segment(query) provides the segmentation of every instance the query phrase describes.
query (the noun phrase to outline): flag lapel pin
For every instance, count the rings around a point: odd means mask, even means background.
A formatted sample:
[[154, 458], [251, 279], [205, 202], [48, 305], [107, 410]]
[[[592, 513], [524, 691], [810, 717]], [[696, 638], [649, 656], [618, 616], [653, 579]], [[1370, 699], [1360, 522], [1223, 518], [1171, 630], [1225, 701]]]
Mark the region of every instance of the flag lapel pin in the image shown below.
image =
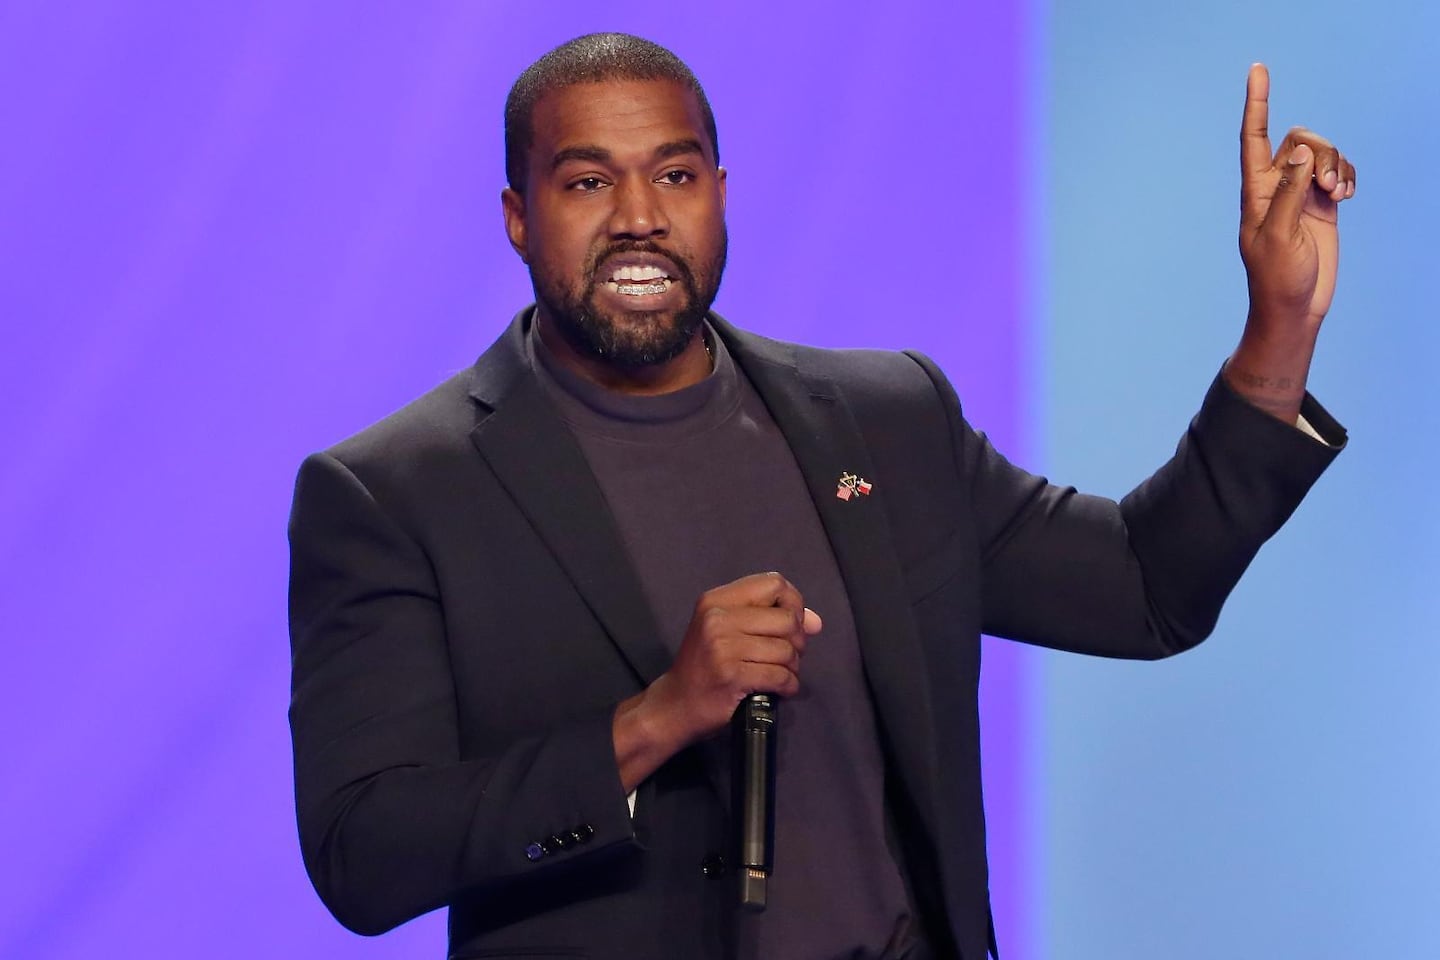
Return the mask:
[[868, 496], [873, 488], [873, 484], [858, 475], [846, 472], [841, 475], [838, 482], [836, 495], [839, 500], [848, 501], [858, 496]]

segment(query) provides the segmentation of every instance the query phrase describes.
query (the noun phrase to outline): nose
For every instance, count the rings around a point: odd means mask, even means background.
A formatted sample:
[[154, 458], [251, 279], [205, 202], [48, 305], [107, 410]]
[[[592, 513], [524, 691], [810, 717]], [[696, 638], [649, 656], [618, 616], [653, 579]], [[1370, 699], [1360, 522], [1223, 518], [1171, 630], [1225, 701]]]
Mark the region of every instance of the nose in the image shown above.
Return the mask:
[[615, 202], [610, 224], [610, 233], [613, 238], [636, 239], [662, 237], [668, 234], [669, 224], [660, 193], [655, 184], [643, 177], [627, 178], [616, 185], [614, 192]]

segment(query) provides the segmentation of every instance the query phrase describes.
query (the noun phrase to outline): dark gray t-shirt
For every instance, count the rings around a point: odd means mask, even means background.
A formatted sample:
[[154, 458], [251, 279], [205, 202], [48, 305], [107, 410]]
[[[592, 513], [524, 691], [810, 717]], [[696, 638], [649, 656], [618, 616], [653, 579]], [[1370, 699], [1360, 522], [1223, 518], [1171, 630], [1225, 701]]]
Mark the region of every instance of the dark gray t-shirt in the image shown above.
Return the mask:
[[[774, 865], [764, 913], [737, 915], [741, 958], [871, 958], [904, 956], [911, 944], [912, 913], [898, 868], [885, 840], [884, 765], [847, 596], [830, 547], [793, 455], [760, 398], [716, 336], [707, 330], [715, 361], [711, 377], [665, 396], [639, 397], [610, 392], [562, 367], [531, 328], [530, 347], [539, 377], [579, 442], [611, 509], [671, 653], [677, 652], [700, 594], [748, 574], [773, 570], [787, 577], [824, 621], [823, 631], [809, 642], [800, 673], [802, 692], [780, 704]], [[706, 746], [718, 780], [728, 782], [728, 738], [720, 736]]]

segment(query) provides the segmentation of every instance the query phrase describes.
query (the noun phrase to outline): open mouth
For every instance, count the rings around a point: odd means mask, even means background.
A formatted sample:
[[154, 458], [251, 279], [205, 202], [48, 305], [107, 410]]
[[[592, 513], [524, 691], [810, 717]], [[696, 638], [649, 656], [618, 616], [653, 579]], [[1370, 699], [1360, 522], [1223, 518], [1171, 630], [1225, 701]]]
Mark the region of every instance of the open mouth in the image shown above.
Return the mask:
[[612, 292], [622, 296], [635, 297], [652, 296], [666, 293], [674, 282], [664, 269], [651, 265], [627, 265], [616, 268], [605, 282]]

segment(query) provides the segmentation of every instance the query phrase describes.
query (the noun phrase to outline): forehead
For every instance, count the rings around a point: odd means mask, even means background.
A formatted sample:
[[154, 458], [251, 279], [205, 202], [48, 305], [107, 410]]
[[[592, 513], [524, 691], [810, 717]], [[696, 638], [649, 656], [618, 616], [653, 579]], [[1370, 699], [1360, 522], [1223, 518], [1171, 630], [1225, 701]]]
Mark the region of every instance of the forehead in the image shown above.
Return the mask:
[[693, 137], [705, 146], [708, 155], [712, 150], [695, 93], [687, 87], [669, 80], [616, 80], [571, 85], [546, 94], [536, 104], [532, 113], [533, 144], [529, 162], [544, 166], [558, 151], [577, 146], [598, 147], [618, 156], [628, 153], [647, 153], [657, 145]]

